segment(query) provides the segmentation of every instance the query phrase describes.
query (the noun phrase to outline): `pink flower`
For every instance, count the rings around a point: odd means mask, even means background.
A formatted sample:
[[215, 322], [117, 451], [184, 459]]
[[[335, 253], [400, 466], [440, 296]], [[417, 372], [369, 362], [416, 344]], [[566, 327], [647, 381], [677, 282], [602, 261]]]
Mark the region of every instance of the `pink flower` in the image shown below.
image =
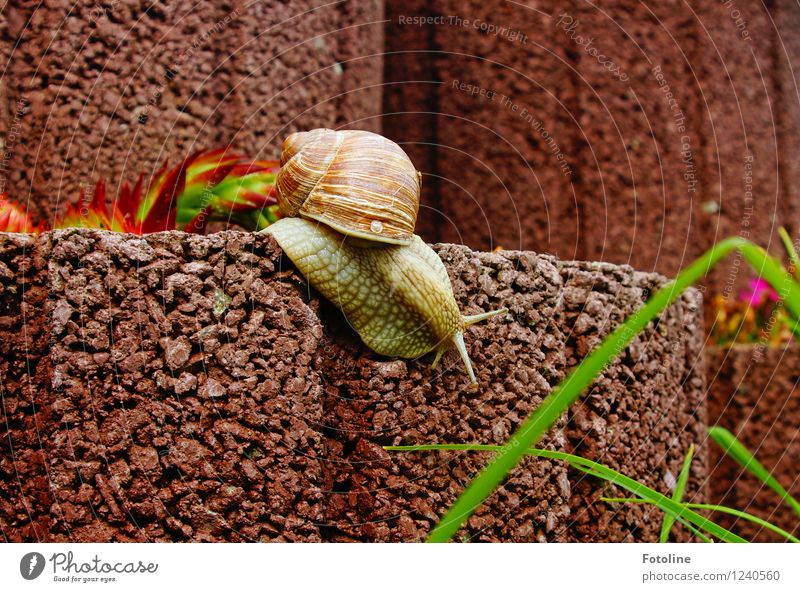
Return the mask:
[[777, 293], [765, 279], [761, 278], [749, 280], [749, 288], [741, 291], [739, 297], [740, 301], [744, 302], [753, 307], [757, 307], [762, 305], [767, 301], [776, 302], [780, 299]]

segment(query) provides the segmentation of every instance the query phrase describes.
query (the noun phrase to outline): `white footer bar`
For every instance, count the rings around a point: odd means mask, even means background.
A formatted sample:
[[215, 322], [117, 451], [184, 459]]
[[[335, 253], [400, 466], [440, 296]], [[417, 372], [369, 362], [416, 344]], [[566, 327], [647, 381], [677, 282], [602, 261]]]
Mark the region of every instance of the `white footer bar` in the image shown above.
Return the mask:
[[214, 586], [234, 586], [236, 591], [261, 590], [391, 591], [446, 590], [495, 592], [509, 586], [521, 586], [529, 590], [566, 590], [579, 589], [651, 590], [758, 591], [800, 590], [800, 545], [653, 544], [507, 544], [503, 545], [343, 544], [0, 544], [0, 580], [6, 590], [42, 590], [49, 589], [135, 591], [179, 586], [183, 590], [204, 590]]

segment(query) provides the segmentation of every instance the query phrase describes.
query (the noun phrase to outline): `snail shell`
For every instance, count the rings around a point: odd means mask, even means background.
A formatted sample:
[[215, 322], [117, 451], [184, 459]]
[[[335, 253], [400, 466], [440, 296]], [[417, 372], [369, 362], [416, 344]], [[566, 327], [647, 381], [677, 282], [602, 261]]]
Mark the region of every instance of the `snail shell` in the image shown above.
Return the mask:
[[277, 200], [282, 213], [289, 217], [297, 216], [318, 221], [346, 235], [382, 244], [411, 244], [416, 223], [421, 185], [421, 176], [403, 150], [395, 143], [380, 135], [365, 131], [317, 129], [292, 134], [284, 141], [281, 158], [281, 169], [276, 178]]
[[506, 311], [505, 309], [464, 317], [459, 311], [445, 267], [435, 252], [414, 234], [406, 246], [389, 246], [379, 249], [367, 247], [321, 224], [300, 218], [285, 218], [264, 230], [273, 236], [284, 251], [313, 286], [340, 309], [368, 347], [382, 355], [415, 358], [435, 350], [434, 368], [447, 350], [455, 346], [461, 355], [472, 383], [477, 383], [463, 339], [464, 327]]

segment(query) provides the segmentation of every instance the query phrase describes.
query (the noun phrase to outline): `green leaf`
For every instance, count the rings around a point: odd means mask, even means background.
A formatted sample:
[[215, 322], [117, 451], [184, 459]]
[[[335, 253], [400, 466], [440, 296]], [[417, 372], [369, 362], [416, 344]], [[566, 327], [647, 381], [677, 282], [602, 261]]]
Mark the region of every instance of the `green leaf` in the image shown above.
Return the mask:
[[784, 300], [787, 308], [795, 318], [800, 318], [800, 287], [779, 263], [758, 246], [739, 237], [722, 240], [687, 267], [671, 282], [661, 289], [641, 308], [630, 316], [592, 352], [547, 396], [539, 407], [528, 417], [511, 437], [506, 445], [467, 487], [431, 533], [428, 540], [432, 542], [446, 542], [504, 479], [525, 454], [525, 450], [532, 447], [591, 384], [607, 365], [659, 314], [678, 298], [683, 291], [701, 278], [725, 256], [734, 250], [739, 250], [744, 258], [767, 281], [772, 285]]
[[737, 509], [719, 505], [711, 504], [689, 503], [687, 506], [691, 508], [707, 510], [733, 515], [757, 524], [782, 536], [788, 540], [795, 543], [800, 543], [800, 539], [779, 527], [759, 517]]
[[713, 543], [712, 539], [701, 532], [696, 528], [690, 524], [684, 522], [684, 526], [685, 526], [698, 538], [705, 543]]
[[[601, 496], [598, 500], [609, 503], [634, 503], [655, 505], [644, 499], [635, 497], [629, 498], [622, 497], [618, 498]], [[706, 543], [714, 543], [711, 539], [695, 527], [690, 523], [680, 519], [678, 520], [696, 536]]]
[[[648, 501], [681, 522], [686, 521], [706, 532], [726, 542], [748, 542], [742, 538], [681, 504], [637, 481], [603, 465], [576, 455], [555, 451], [536, 449], [525, 449], [522, 454], [565, 461], [575, 468], [585, 473], [615, 484]], [[450, 444], [435, 444], [431, 445], [405, 446], [384, 446], [387, 451], [428, 451], [439, 450], [474, 451], [490, 451], [502, 454], [506, 447], [495, 445]]]
[[731, 432], [720, 426], [712, 426], [708, 431], [710, 436], [723, 450], [726, 454], [732, 458], [745, 469], [778, 494], [782, 499], [789, 506], [800, 516], [800, 504], [747, 449]]
[[[694, 451], [694, 446], [692, 443], [684, 459], [681, 471], [680, 471], [672, 497], [675, 502], [681, 502], [683, 497], [688, 480]], [[660, 535], [660, 542], [664, 544], [668, 542], [670, 532], [674, 523], [674, 518], [667, 514], [665, 514]]]
[[789, 259], [795, 270], [795, 278], [800, 282], [800, 258], [788, 233], [784, 227], [780, 227], [778, 231]]
[[[713, 504], [689, 503], [684, 505], [690, 508], [708, 510], [733, 515], [746, 520], [757, 524], [782, 536], [788, 540], [795, 543], [800, 543], [800, 539], [779, 527], [755, 515], [729, 507]], [[637, 503], [650, 504], [650, 502], [641, 498], [610, 498], [600, 497], [601, 501], [613, 503]], [[695, 529], [691, 525], [687, 525], [691, 529]]]

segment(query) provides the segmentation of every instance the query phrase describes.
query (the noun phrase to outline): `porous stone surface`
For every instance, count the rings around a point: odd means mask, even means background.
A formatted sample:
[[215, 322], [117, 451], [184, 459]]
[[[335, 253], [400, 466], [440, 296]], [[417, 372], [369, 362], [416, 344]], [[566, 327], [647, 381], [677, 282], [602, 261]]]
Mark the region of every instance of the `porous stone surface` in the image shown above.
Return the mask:
[[[447, 443], [505, 444], [515, 428], [598, 342], [641, 304], [664, 279], [608, 264], [561, 262], [551, 257], [522, 252], [476, 253], [455, 245], [440, 245], [435, 248], [447, 266], [461, 309], [468, 313], [506, 306], [509, 314], [468, 329], [466, 339], [481, 387], [471, 390], [457, 355], [446, 356], [442, 371], [399, 360], [387, 361], [368, 352], [353, 339], [342, 340], [332, 336], [347, 334], [346, 320], [322, 312], [330, 335], [318, 363], [326, 365], [326, 431], [334, 482], [327, 513], [335, 529], [331, 540], [420, 541], [490, 455], [457, 452], [386, 453], [380, 445]], [[541, 447], [572, 452], [597, 460], [666, 492], [689, 445], [702, 441], [704, 424], [701, 302], [697, 293], [689, 292], [631, 345], [541, 442]], [[642, 506], [610, 506], [596, 499], [607, 489], [556, 461], [527, 458], [459, 533], [464, 541], [655, 541], [660, 528], [658, 513]], [[702, 452], [693, 470], [688, 497], [704, 499], [705, 464]], [[349, 361], [330, 364], [329, 359]]]
[[[273, 244], [249, 234], [215, 234], [207, 238], [170, 232], [142, 237], [94, 231], [50, 233], [48, 299], [34, 318], [45, 322], [49, 335], [50, 378], [32, 395], [24, 419], [41, 423], [40, 432], [13, 430], [3, 435], [3, 485], [23, 501], [50, 498], [39, 528], [32, 533], [27, 519], [3, 507], [3, 534], [11, 540], [94, 541], [317, 541], [322, 514], [322, 438], [317, 428], [322, 407], [320, 379], [309, 362], [321, 336], [319, 321], [303, 300], [304, 282], [275, 270], [280, 254]], [[14, 475], [36, 463], [43, 462], [48, 476], [20, 487]], [[14, 396], [21, 386], [3, 377], [4, 390]], [[31, 402], [44, 409], [36, 414]]]
[[47, 355], [49, 347], [49, 324], [47, 315], [49, 236], [37, 238], [30, 235], [0, 233], [0, 399], [0, 422], [3, 440], [0, 457], [0, 533], [3, 541], [41, 541], [49, 538], [51, 498], [48, 478], [46, 435], [53, 424], [52, 394], [49, 388], [50, 361]]
[[4, 6], [0, 26], [0, 55], [5, 65], [0, 86], [0, 143], [2, 150], [1, 189], [26, 204], [38, 219], [49, 221], [68, 201], [77, 202], [81, 186], [91, 186], [100, 178], [107, 180], [110, 199], [123, 179], [134, 183], [140, 172], [150, 176], [167, 157], [174, 163], [198, 149], [231, 146], [253, 158], [278, 158], [282, 138], [296, 130], [353, 124], [362, 129], [380, 131], [380, 118], [383, 35], [383, 0], [332, 3], [309, 0], [290, 2], [248, 2], [237, 0], [199, 4], [194, 2], [145, 3], [129, 0], [106, 3], [45, 1], [37, 3], [11, 2]]
[[[384, 111], [384, 134], [405, 144], [424, 174], [420, 232], [426, 240], [466, 244], [475, 249], [490, 250], [499, 244], [508, 249], [532, 249], [554, 253], [563, 258], [575, 258], [577, 231], [573, 183], [569, 171], [576, 166], [573, 133], [577, 94], [569, 45], [560, 38], [548, 15], [558, 12], [560, 3], [548, 0], [531, 7], [511, 3], [440, 0], [432, 2], [386, 2], [388, 50], [385, 74]], [[493, 34], [501, 27], [513, 31], [502, 35]]]
[[[709, 422], [730, 430], [796, 499], [800, 494], [800, 479], [797, 474], [800, 451], [800, 348], [794, 344], [784, 347], [758, 347], [739, 345], [729, 349], [711, 349], [708, 356]], [[716, 444], [710, 442], [710, 494], [713, 502], [746, 511], [775, 524], [796, 535], [800, 535], [800, 518], [777, 494], [723, 453]], [[749, 540], [760, 542], [776, 542], [786, 540], [778, 535], [751, 522], [718, 513], [714, 519]]]
[[[775, 240], [775, 230], [781, 223], [795, 232], [800, 204], [796, 158], [800, 125], [796, 69], [800, 54], [793, 28], [800, 18], [800, 7], [788, 0], [752, 5], [727, 1], [684, 4], [622, 0], [602, 6], [587, 2], [542, 0], [533, 4], [439, 0], [423, 3], [386, 0], [387, 42], [392, 53], [386, 63], [384, 103], [387, 114], [383, 132], [414, 147], [428, 182], [419, 228], [427, 240], [461, 243], [486, 251], [497, 245], [548, 252], [563, 258], [610, 261], [671, 276], [718, 240], [729, 235], [741, 235], [766, 245]], [[741, 280], [738, 267], [726, 261], [710, 274], [707, 286], [730, 292]], [[572, 172], [563, 175], [556, 144]]]
[[[314, 293], [268, 235], [228, 232], [202, 237], [173, 232], [138, 237], [92, 230], [70, 230], [30, 237], [1, 235], [4, 340], [0, 526], [5, 540], [30, 541], [273, 541], [420, 541], [488, 457], [471, 453], [386, 453], [382, 445], [445, 442], [501, 444], [579, 360], [665, 280], [614, 265], [567, 262], [528, 252], [477, 253], [455, 245], [435, 246], [448, 269], [460, 307], [466, 314], [503, 306], [510, 312], [468, 329], [466, 339], [481, 387], [471, 390], [458, 357], [452, 351], [434, 372], [428, 358], [411, 361], [382, 358], [366, 350], [341, 314]], [[689, 443], [698, 443], [705, 426], [699, 294], [689, 291], [626, 350], [547, 436], [540, 446], [578, 453], [607, 464], [668, 494]], [[643, 506], [608, 506], [597, 497], [622, 494], [553, 461], [527, 458], [460, 533], [461, 540], [557, 541], [656, 540], [662, 515]], [[704, 500], [705, 464], [701, 450], [687, 495]], [[18, 286], [29, 285], [24, 301]]]
[[[107, 179], [110, 199], [121, 181], [152, 173], [168, 156], [174, 162], [198, 148], [229, 145], [254, 157], [277, 157], [282, 138], [292, 131], [322, 126], [381, 130], [406, 148], [424, 175], [419, 231], [429, 242], [449, 241], [488, 251], [496, 245], [555, 253], [558, 257], [611, 261], [671, 275], [719, 238], [735, 233], [768, 245], [779, 223], [798, 233], [800, 168], [793, 157], [799, 149], [800, 106], [794, 66], [800, 64], [800, 47], [793, 32], [800, 18], [800, 7], [788, 0], [745, 6], [741, 3], [709, 2], [692, 5], [622, 0], [601, 8], [585, 2], [545, 0], [534, 3], [376, 0], [336, 2], [247, 2], [236, 0], [199, 5], [184, 1], [148, 5], [129, 0], [107, 3], [42, 1], [37, 3], [7, 2], [0, 20], [0, 57], [5, 65], [0, 92], [0, 189], [26, 204], [39, 220], [48, 220], [99, 178]], [[740, 281], [738, 268], [725, 263], [711, 274], [709, 285], [729, 291]]]

